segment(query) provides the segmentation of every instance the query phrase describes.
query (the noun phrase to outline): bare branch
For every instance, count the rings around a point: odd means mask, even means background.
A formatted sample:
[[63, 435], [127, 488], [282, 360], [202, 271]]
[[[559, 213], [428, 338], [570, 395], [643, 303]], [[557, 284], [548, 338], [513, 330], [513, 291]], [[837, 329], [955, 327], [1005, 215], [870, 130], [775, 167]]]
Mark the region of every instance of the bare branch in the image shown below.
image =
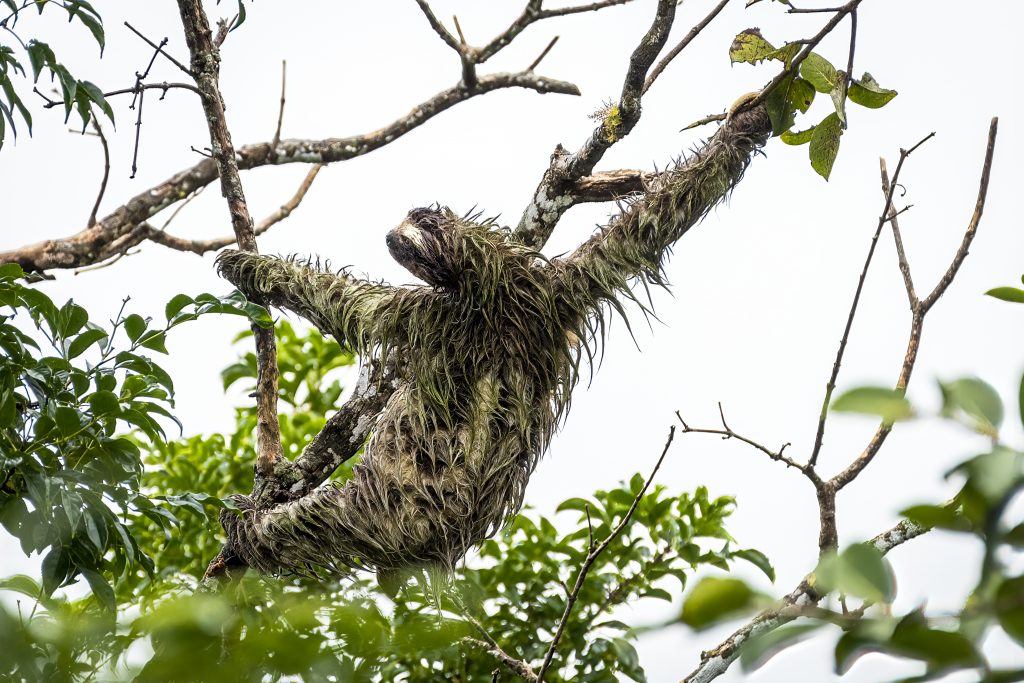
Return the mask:
[[[102, 94], [106, 98], [126, 94], [136, 94], [142, 90], [149, 90], [156, 89], [164, 91], [161, 100], [168, 90], [177, 89], [187, 90], [198, 94], [198, 89], [193, 85], [186, 83], [168, 82], [157, 83], [141, 84], [128, 88], [123, 88], [104, 93]], [[65, 104], [59, 100], [47, 100], [43, 105], [43, 109], [48, 109]]]
[[510, 656], [495, 643], [489, 643], [470, 637], [464, 637], [462, 641], [491, 654], [510, 670], [521, 678], [529, 683], [538, 683], [538, 677], [527, 663], [523, 661]]
[[651, 71], [644, 84], [642, 93], [646, 93], [665, 69], [723, 10], [730, 0], [721, 0], [704, 19], [692, 27], [685, 37], [665, 55]]
[[521, 15], [503, 32], [482, 48], [476, 51], [476, 63], [483, 63], [504, 48], [529, 25], [541, 20], [600, 10], [609, 7], [626, 4], [633, 0], [604, 0], [582, 5], [551, 9], [542, 9], [542, 0], [529, 0]]
[[[378, 130], [362, 135], [344, 138], [282, 140], [276, 146], [266, 143], [247, 145], [235, 151], [239, 170], [293, 163], [329, 163], [351, 159], [366, 154], [390, 143], [455, 105], [476, 96], [506, 88], [523, 88], [542, 93], [580, 94], [574, 84], [525, 72], [492, 74], [482, 77], [473, 92], [459, 85], [443, 91], [412, 109], [409, 113]], [[178, 173], [157, 186], [141, 192], [88, 229], [68, 237], [46, 241], [0, 253], [0, 262], [17, 262], [27, 271], [39, 271], [60, 268], [77, 268], [106, 260], [119, 254], [121, 250], [116, 241], [130, 235], [154, 215], [217, 179], [217, 166], [212, 159], [205, 159], [194, 166]]]
[[[835, 389], [838, 376], [866, 278], [878, 240], [892, 208], [892, 187], [886, 196], [883, 210], [879, 218], [863, 268], [859, 278], [837, 354], [833, 366], [831, 375], [826, 385], [826, 392], [820, 409], [816, 436], [808, 463], [812, 468], [816, 465], [822, 447], [829, 406]], [[893, 182], [897, 182], [905, 160], [919, 147], [935, 134], [931, 133], [909, 150], [901, 150], [901, 157], [897, 167]]]
[[286, 101], [286, 61], [282, 59], [281, 70], [281, 90], [279, 112], [275, 132], [271, 141], [271, 147], [276, 149], [279, 144], [283, 121], [283, 117]]
[[998, 126], [998, 118], [993, 118], [990, 124], [985, 158], [983, 166], [975, 208], [960, 246], [950, 266], [932, 291], [922, 302], [923, 311], [928, 311], [945, 292], [954, 279], [967, 255], [983, 213], [987, 196]]
[[[998, 127], [998, 118], [993, 118], [990, 125], [985, 155], [975, 208], [960, 246], [949, 267], [931, 293], [915, 307], [912, 318], [911, 331], [905, 356], [896, 385], [896, 390], [905, 391], [915, 364], [922, 334], [924, 318], [934, 304], [949, 287], [967, 255], [983, 213], [990, 178]], [[847, 467], [832, 478], [829, 483], [837, 491], [852, 482], [877, 454], [892, 429], [891, 425], [883, 422], [878, 428], [866, 448]], [[894, 173], [893, 187], [897, 186]]]
[[811, 466], [800, 463], [785, 455], [785, 451], [791, 444], [787, 443], [777, 450], [773, 450], [751, 439], [733, 431], [726, 421], [721, 403], [718, 404], [723, 429], [707, 428], [694, 428], [684, 421], [680, 413], [676, 410], [676, 415], [682, 426], [682, 433], [708, 434], [721, 436], [723, 440], [734, 439], [743, 442], [768, 456], [771, 459], [798, 470], [814, 483], [816, 487], [821, 485], [821, 479]]
[[597, 559], [622, 532], [629, 523], [640, 501], [644, 496], [660, 467], [672, 443], [675, 433], [675, 425], [670, 427], [665, 445], [651, 473], [635, 496], [631, 505], [621, 521], [601, 543], [596, 546], [592, 544], [584, 561], [572, 590], [568, 592], [566, 603], [563, 613], [544, 658], [541, 668], [537, 675], [537, 683], [543, 683], [544, 677], [549, 668], [557, 646], [566, 626], [588, 573]]
[[87, 221], [87, 228], [90, 228], [97, 223], [97, 214], [106, 190], [110, 172], [110, 155], [108, 142], [104, 132], [93, 112], [90, 119], [91, 124], [97, 135], [101, 143], [104, 157], [104, 168], [101, 182], [96, 199]]
[[[156, 229], [148, 224], [142, 224], [136, 232], [139, 243], [148, 240], [178, 251], [189, 252], [200, 255], [223, 248], [235, 243], [236, 239], [228, 236], [204, 240], [188, 240], [169, 235], [163, 229]], [[320, 170], [325, 166], [318, 163], [310, 169], [293, 197], [253, 228], [254, 236], [259, 236], [281, 221], [290, 216], [303, 200]]]
[[186, 74], [193, 76], [192, 71], [164, 50], [162, 45], [166, 44], [166, 39], [159, 45], [156, 44], [125, 20], [124, 25], [146, 43], [156, 50], [156, 52], [164, 56], [173, 64]]
[[[903, 277], [908, 300], [912, 311], [916, 307], [918, 300], [915, 290], [908, 260], [905, 253], [902, 237], [897, 218], [900, 212], [895, 212], [890, 207], [889, 220], [894, 238], [900, 271]], [[888, 198], [892, 192], [885, 159], [880, 157], [880, 169], [883, 195]]]

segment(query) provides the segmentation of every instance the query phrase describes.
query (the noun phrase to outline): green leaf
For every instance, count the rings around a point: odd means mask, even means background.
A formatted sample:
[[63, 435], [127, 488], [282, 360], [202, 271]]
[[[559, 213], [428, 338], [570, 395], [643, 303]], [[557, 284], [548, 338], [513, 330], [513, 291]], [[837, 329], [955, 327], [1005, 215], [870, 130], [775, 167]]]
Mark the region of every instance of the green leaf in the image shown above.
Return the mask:
[[815, 98], [815, 91], [810, 82], [802, 78], [795, 78], [789, 90], [788, 99], [791, 106], [796, 110], [802, 113], [806, 113], [813, 102]]
[[786, 144], [795, 146], [809, 143], [811, 141], [815, 127], [813, 126], [805, 130], [796, 132], [788, 131], [784, 133], [780, 136], [781, 141]]
[[51, 596], [54, 591], [63, 584], [70, 569], [70, 557], [61, 546], [57, 545], [51, 549], [43, 559], [41, 566], [41, 573], [43, 585], [43, 594], [47, 597]]
[[773, 89], [769, 92], [765, 100], [765, 106], [772, 124], [773, 136], [778, 136], [791, 128], [795, 121], [795, 110], [789, 94], [794, 82], [795, 77], [791, 75], [784, 79]]
[[819, 622], [814, 623], [787, 625], [771, 630], [754, 637], [743, 643], [740, 653], [740, 663], [744, 672], [750, 672], [764, 665], [769, 659], [783, 650], [806, 639], [811, 633], [825, 624]]
[[906, 397], [899, 391], [882, 387], [858, 387], [842, 394], [833, 401], [831, 409], [837, 412], [849, 412], [879, 416], [885, 421], [890, 423], [911, 418], [914, 414], [913, 409]]
[[771, 57], [776, 51], [775, 47], [762, 37], [759, 28], [751, 28], [740, 33], [734, 38], [729, 51], [731, 63], [743, 63], [756, 64]]
[[733, 556], [746, 560], [758, 568], [768, 577], [770, 581], [774, 582], [776, 577], [774, 569], [766, 555], [755, 549], [743, 549], [733, 553]]
[[1024, 575], [1013, 578], [1008, 578], [1003, 581], [996, 593], [995, 602], [996, 613], [1000, 624], [1004, 631], [1020, 645], [1024, 647]]
[[0, 265], [0, 280], [9, 279], [19, 279], [24, 277], [25, 275], [24, 271], [20, 265], [16, 263], [8, 263]]
[[918, 505], [907, 508], [900, 513], [909, 519], [923, 526], [931, 528], [938, 528], [956, 531], [971, 531], [970, 521], [966, 518], [952, 505], [945, 506], [933, 505]]
[[683, 603], [681, 621], [693, 629], [702, 629], [750, 611], [757, 606], [757, 595], [746, 583], [738, 579], [732, 578], [705, 577], [694, 587]]
[[168, 353], [166, 346], [166, 334], [162, 331], [153, 331], [150, 333], [145, 335], [139, 342], [141, 346], [164, 354]]
[[89, 29], [100, 48], [101, 57], [105, 44], [105, 40], [104, 31], [101, 23], [95, 17], [80, 11], [77, 15], [80, 21]]
[[139, 339], [147, 327], [147, 321], [137, 314], [130, 314], [123, 322], [124, 328], [130, 340], [134, 342]]
[[116, 607], [116, 601], [113, 589], [104, 577], [96, 571], [90, 569], [82, 568], [82, 572], [99, 604], [104, 608], [113, 611]]
[[187, 306], [195, 302], [192, 297], [185, 294], [177, 294], [167, 304], [165, 308], [165, 315], [169, 323], [185, 306]]
[[769, 54], [768, 58], [780, 61], [784, 63], [787, 68], [793, 60], [799, 53], [803, 47], [803, 43], [794, 42], [788, 43]]
[[120, 402], [116, 394], [110, 391], [102, 390], [93, 393], [88, 399], [92, 413], [98, 416], [102, 415], [115, 414], [120, 413]]
[[105, 98], [100, 88], [94, 84], [88, 81], [79, 81], [79, 87], [80, 91], [85, 93], [88, 100], [100, 107], [101, 111], [106, 115], [109, 120], [113, 121], [114, 117], [112, 109], [110, 105]]
[[879, 551], [870, 544], [862, 543], [849, 546], [841, 554], [827, 556], [822, 559], [815, 572], [816, 582], [815, 586], [830, 591], [835, 591], [880, 603], [891, 603], [895, 596], [895, 585], [891, 570]]
[[41, 587], [35, 580], [28, 576], [19, 574], [7, 577], [0, 578], [0, 590], [6, 590], [16, 592], [26, 596], [34, 600], [41, 597]]
[[799, 70], [802, 77], [808, 81], [819, 93], [830, 93], [840, 81], [839, 73], [831, 63], [816, 53], [812, 52], [801, 62]]
[[59, 406], [55, 412], [55, 419], [57, 427], [62, 436], [68, 437], [78, 432], [81, 428], [80, 414], [73, 408], [66, 406]]
[[853, 80], [849, 89], [849, 99], [857, 104], [869, 108], [876, 109], [884, 106], [899, 94], [894, 90], [889, 90], [881, 87], [869, 73], [865, 73], [861, 78]]
[[998, 287], [989, 290], [984, 294], [1004, 301], [1016, 303], [1024, 303], [1024, 288], [1008, 287]]
[[83, 353], [93, 344], [108, 337], [106, 331], [96, 328], [91, 328], [85, 330], [74, 339], [68, 347], [67, 356], [69, 360], [75, 358]]
[[960, 379], [947, 383], [939, 382], [943, 398], [942, 414], [947, 417], [956, 418], [966, 416], [972, 427], [980, 433], [996, 437], [1004, 415], [1002, 402], [997, 392], [988, 384], [977, 378], [970, 377]]
[[830, 92], [830, 96], [834, 105], [836, 114], [845, 128], [847, 124], [846, 112], [846, 108], [845, 104], [847, 99], [847, 95], [844, 80], [845, 77], [841, 71], [839, 82]]
[[838, 152], [840, 144], [840, 139], [843, 133], [842, 122], [837, 114], [833, 113], [828, 116], [814, 128], [810, 142], [809, 152], [812, 168], [828, 181]]

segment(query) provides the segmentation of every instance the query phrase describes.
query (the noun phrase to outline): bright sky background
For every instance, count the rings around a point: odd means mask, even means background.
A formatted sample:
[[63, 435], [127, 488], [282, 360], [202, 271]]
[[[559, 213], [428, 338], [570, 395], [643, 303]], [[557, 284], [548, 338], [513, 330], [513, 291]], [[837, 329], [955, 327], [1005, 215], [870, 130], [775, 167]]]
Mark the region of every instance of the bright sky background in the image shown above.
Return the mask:
[[[1017, 66], [1021, 4], [991, 1], [941, 9], [928, 0], [863, 2], [855, 72], [867, 71], [901, 95], [879, 112], [850, 106], [850, 123], [831, 182], [826, 183], [809, 168], [806, 148], [771, 142], [730, 201], [680, 242], [668, 267], [673, 293], [654, 293], [659, 322], [632, 316], [637, 342], [616, 322], [592, 386], [579, 386], [568, 421], [534, 476], [526, 500], [546, 514], [563, 498], [587, 495], [653, 465], [677, 408], [693, 426], [716, 426], [719, 400], [733, 428], [804, 460], [813, 441], [817, 412], [868, 244], [882, 206], [877, 159], [891, 160], [932, 130], [939, 134], [909, 159], [902, 178], [912, 210], [900, 218], [918, 290], [927, 292], [949, 263], [973, 209], [989, 118], [1002, 116], [987, 210], [971, 254], [955, 284], [930, 315], [909, 396], [926, 411], [938, 406], [936, 381], [976, 373], [1008, 398], [1006, 436], [1020, 445], [1014, 398], [1023, 360], [1024, 310], [981, 296], [990, 287], [1014, 283], [1024, 269], [1021, 195], [1022, 104]], [[263, 253], [314, 253], [397, 284], [412, 280], [388, 255], [383, 236], [412, 207], [439, 201], [463, 212], [474, 205], [516, 223], [558, 142], [576, 150], [594, 127], [586, 116], [619, 92], [629, 53], [649, 25], [655, 2], [639, 0], [636, 4], [534, 25], [481, 72], [524, 69], [556, 33], [562, 37], [537, 72], [578, 83], [582, 98], [503, 90], [459, 105], [380, 151], [324, 169], [299, 211], [259, 240]], [[253, 3], [247, 24], [224, 45], [222, 82], [235, 144], [270, 140], [278, 112], [280, 60], [288, 59], [288, 86], [283, 137], [340, 137], [372, 131], [459, 79], [458, 59], [430, 29], [412, 0], [358, 3]], [[676, 492], [705, 484], [714, 495], [735, 495], [739, 505], [729, 528], [740, 543], [766, 551], [779, 572], [773, 587], [752, 567], [738, 570], [760, 588], [780, 595], [791, 590], [815, 563], [817, 520], [813, 491], [803, 478], [742, 445], [697, 435], [679, 436], [657, 480]], [[599, 169], [660, 167], [712, 130], [679, 132], [686, 124], [723, 108], [771, 78], [775, 67], [730, 66], [727, 51], [733, 34], [755, 25], [774, 43], [813, 35], [828, 15], [788, 15], [768, 0], [747, 10], [736, 0], [651, 88], [640, 125], [609, 152]], [[58, 110], [37, 111], [35, 133], [0, 151], [0, 250], [73, 233], [84, 227], [98, 184], [102, 158], [97, 140], [67, 133]], [[951, 465], [984, 448], [983, 440], [931, 419], [899, 426], [874, 464], [838, 499], [842, 543], [867, 539], [892, 525], [907, 504], [945, 500], [955, 489], [942, 475]], [[229, 291], [212, 270], [213, 255], [200, 258], [149, 244], [112, 267], [79, 275], [62, 270], [42, 288], [59, 301], [72, 296], [98, 319], [113, 317], [125, 295], [131, 311], [158, 317], [173, 294]], [[201, 108], [192, 93], [172, 90], [161, 103], [152, 92], [146, 100], [137, 179], [129, 180], [134, 123], [127, 96], [112, 100], [117, 116], [111, 181], [100, 215], [198, 160], [191, 148], [209, 145]], [[101, 62], [83, 27], [56, 23], [58, 55], [106, 90], [130, 86], [152, 52], [120, 24], [125, 18], [184, 61], [188, 57], [174, 3], [111, 1], [99, 3], [107, 24], [108, 58]], [[241, 396], [223, 394], [218, 372], [241, 351], [229, 343], [243, 323], [229, 317], [199, 322], [172, 333], [165, 365], [176, 381], [177, 411], [188, 433], [226, 430]], [[910, 318], [889, 234], [883, 234], [839, 381], [841, 389], [865, 383], [891, 385], [903, 356]], [[897, 611], [926, 602], [934, 610], [954, 609], [974, 581], [980, 548], [969, 540], [933, 532], [890, 555], [900, 581]], [[679, 627], [641, 638], [638, 650], [652, 682], [679, 680], [733, 627], [695, 635]], [[447, 24], [456, 12], [469, 41], [482, 46], [520, 12], [521, 2], [434, 1], [434, 9]], [[831, 637], [784, 652], [750, 679], [757, 681], [831, 680]], [[257, 221], [292, 196], [308, 167], [293, 165], [246, 172], [242, 181]], [[225, 204], [212, 187], [177, 217], [169, 233], [205, 239], [231, 233]], [[859, 454], [875, 426], [870, 420], [838, 416], [831, 419], [821, 460], [827, 474]], [[576, 207], [564, 218], [547, 250], [559, 254], [585, 238], [612, 207]], [[872, 655], [861, 659], [844, 681], [873, 681], [918, 673], [921, 668]], [[712, 0], [688, 0], [680, 7], [672, 44], [709, 11]], [[677, 603], [638, 606], [627, 614], [630, 623], [653, 623], [676, 614]], [[37, 570], [6, 537], [0, 574]], [[848, 24], [819, 49], [839, 67], [847, 60]], [[184, 74], [158, 59], [151, 81], [181, 80]], [[806, 124], [829, 113], [828, 97], [819, 97]], [[234, 3], [209, 4], [212, 17], [233, 11]], [[1004, 665], [1010, 649], [996, 641], [991, 647]], [[722, 681], [742, 680], [738, 665]]]

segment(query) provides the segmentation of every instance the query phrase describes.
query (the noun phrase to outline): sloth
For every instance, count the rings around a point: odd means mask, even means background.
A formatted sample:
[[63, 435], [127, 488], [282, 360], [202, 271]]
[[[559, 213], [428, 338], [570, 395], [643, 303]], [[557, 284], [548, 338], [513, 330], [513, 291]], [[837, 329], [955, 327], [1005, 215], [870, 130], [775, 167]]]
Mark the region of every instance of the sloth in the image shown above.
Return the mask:
[[572, 390], [603, 338], [607, 313], [625, 315], [624, 302], [642, 303], [633, 291], [634, 285], [666, 285], [662, 265], [673, 244], [729, 193], [772, 131], [766, 112], [760, 107], [731, 118], [698, 153], [660, 174], [640, 197], [625, 203], [609, 222], [570, 254], [550, 260], [517, 241], [511, 230], [475, 217], [460, 217], [443, 206], [413, 209], [385, 238], [391, 256], [426, 285], [395, 287], [321, 269], [318, 263], [226, 250], [217, 259], [218, 272], [247, 295], [299, 315], [368, 362], [396, 362], [395, 390], [376, 421], [362, 459], [344, 485], [326, 485], [300, 499], [223, 518], [232, 552], [249, 566], [265, 572], [370, 569], [382, 574], [420, 565], [452, 570], [472, 547], [497, 532], [520, 508], [528, 481], [569, 407]]

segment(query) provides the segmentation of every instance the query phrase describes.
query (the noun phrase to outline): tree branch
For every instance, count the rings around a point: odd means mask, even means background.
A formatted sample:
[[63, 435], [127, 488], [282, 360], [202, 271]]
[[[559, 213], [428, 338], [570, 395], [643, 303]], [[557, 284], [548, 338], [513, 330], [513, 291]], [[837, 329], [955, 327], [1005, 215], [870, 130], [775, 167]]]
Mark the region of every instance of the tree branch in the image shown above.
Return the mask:
[[672, 0], [659, 0], [652, 24], [632, 54], [618, 103], [609, 108], [589, 138], [575, 154], [569, 154], [559, 145], [552, 156], [551, 161], [521, 218], [515, 232], [516, 239], [529, 246], [539, 249], [546, 242], [561, 216], [579, 201], [573, 192], [574, 184], [581, 178], [591, 173], [606, 151], [617, 141], [628, 134], [641, 118], [641, 99], [647, 72], [667, 41], [675, 16], [676, 2]]
[[[226, 199], [238, 247], [241, 251], [258, 252], [253, 226], [239, 174], [239, 168], [227, 123], [223, 98], [219, 88], [219, 73], [220, 57], [201, 0], [177, 0], [191, 59], [191, 71], [195, 77], [210, 132], [212, 156], [220, 178], [222, 194]], [[263, 328], [253, 323], [252, 328], [256, 344], [258, 373], [256, 391], [257, 413], [257, 478], [269, 476], [283, 455], [277, 411], [278, 375], [276, 346], [273, 328]]]
[[[910, 336], [905, 356], [896, 385], [897, 390], [904, 391], [914, 368], [921, 338], [924, 318], [935, 303], [949, 287], [966, 257], [983, 213], [988, 189], [998, 127], [998, 118], [993, 118], [990, 124], [986, 150], [975, 208], [959, 248], [950, 265], [931, 293], [914, 308]], [[843, 470], [834, 476], [829, 482], [837, 492], [854, 480], [876, 455], [892, 429], [892, 425], [882, 422], [868, 445], [860, 455]], [[896, 179], [894, 174], [894, 187]]]
[[[817, 604], [822, 598], [812, 587], [814, 577], [811, 573], [791, 592], [776, 605], [761, 612], [717, 646], [701, 654], [702, 661], [696, 669], [683, 679], [681, 683], [707, 683], [725, 673], [738, 656], [742, 645], [753, 637], [769, 632], [791, 621], [800, 615], [803, 609]], [[883, 555], [902, 544], [927, 532], [927, 528], [905, 519], [872, 539], [870, 543]]]
[[[456, 104], [482, 94], [505, 88], [523, 88], [542, 93], [580, 94], [575, 85], [526, 72], [492, 74], [481, 78], [474, 90], [470, 91], [458, 85], [443, 91], [412, 109], [409, 113], [380, 129], [366, 134], [344, 138], [282, 140], [277, 146], [262, 142], [234, 150], [239, 170], [293, 163], [328, 163], [343, 161], [364, 155], [388, 144]], [[0, 263], [17, 262], [28, 272], [79, 267], [101, 262], [119, 254], [122, 248], [112, 246], [116, 240], [129, 234], [158, 212], [174, 204], [217, 179], [217, 163], [211, 159], [205, 159], [197, 164], [176, 174], [157, 186], [143, 191], [87, 229], [68, 237], [46, 241], [0, 253]]]
[[785, 449], [792, 444], [787, 443], [775, 451], [749, 438], [734, 432], [726, 422], [721, 403], [718, 404], [723, 429], [709, 428], [694, 428], [684, 421], [680, 413], [676, 410], [676, 415], [682, 426], [682, 434], [690, 433], [720, 435], [723, 440], [734, 439], [743, 442], [768, 456], [772, 460], [779, 462], [796, 469], [806, 476], [817, 487], [821, 485], [821, 480], [812, 466], [799, 463], [788, 456], [784, 455]]
[[[892, 206], [893, 193], [891, 188], [886, 195], [884, 207], [872, 238], [869, 250], [862, 269], [848, 315], [846, 324], [834, 362], [831, 375], [826, 385], [826, 390], [819, 414], [818, 426], [812, 451], [807, 464], [813, 468], [816, 464], [822, 447], [828, 412], [845, 351], [856, 314], [866, 278], [882, 229], [888, 220]], [[901, 155], [893, 181], [896, 184], [905, 161], [915, 150], [936, 134], [932, 132], [909, 150], [901, 150]]]

